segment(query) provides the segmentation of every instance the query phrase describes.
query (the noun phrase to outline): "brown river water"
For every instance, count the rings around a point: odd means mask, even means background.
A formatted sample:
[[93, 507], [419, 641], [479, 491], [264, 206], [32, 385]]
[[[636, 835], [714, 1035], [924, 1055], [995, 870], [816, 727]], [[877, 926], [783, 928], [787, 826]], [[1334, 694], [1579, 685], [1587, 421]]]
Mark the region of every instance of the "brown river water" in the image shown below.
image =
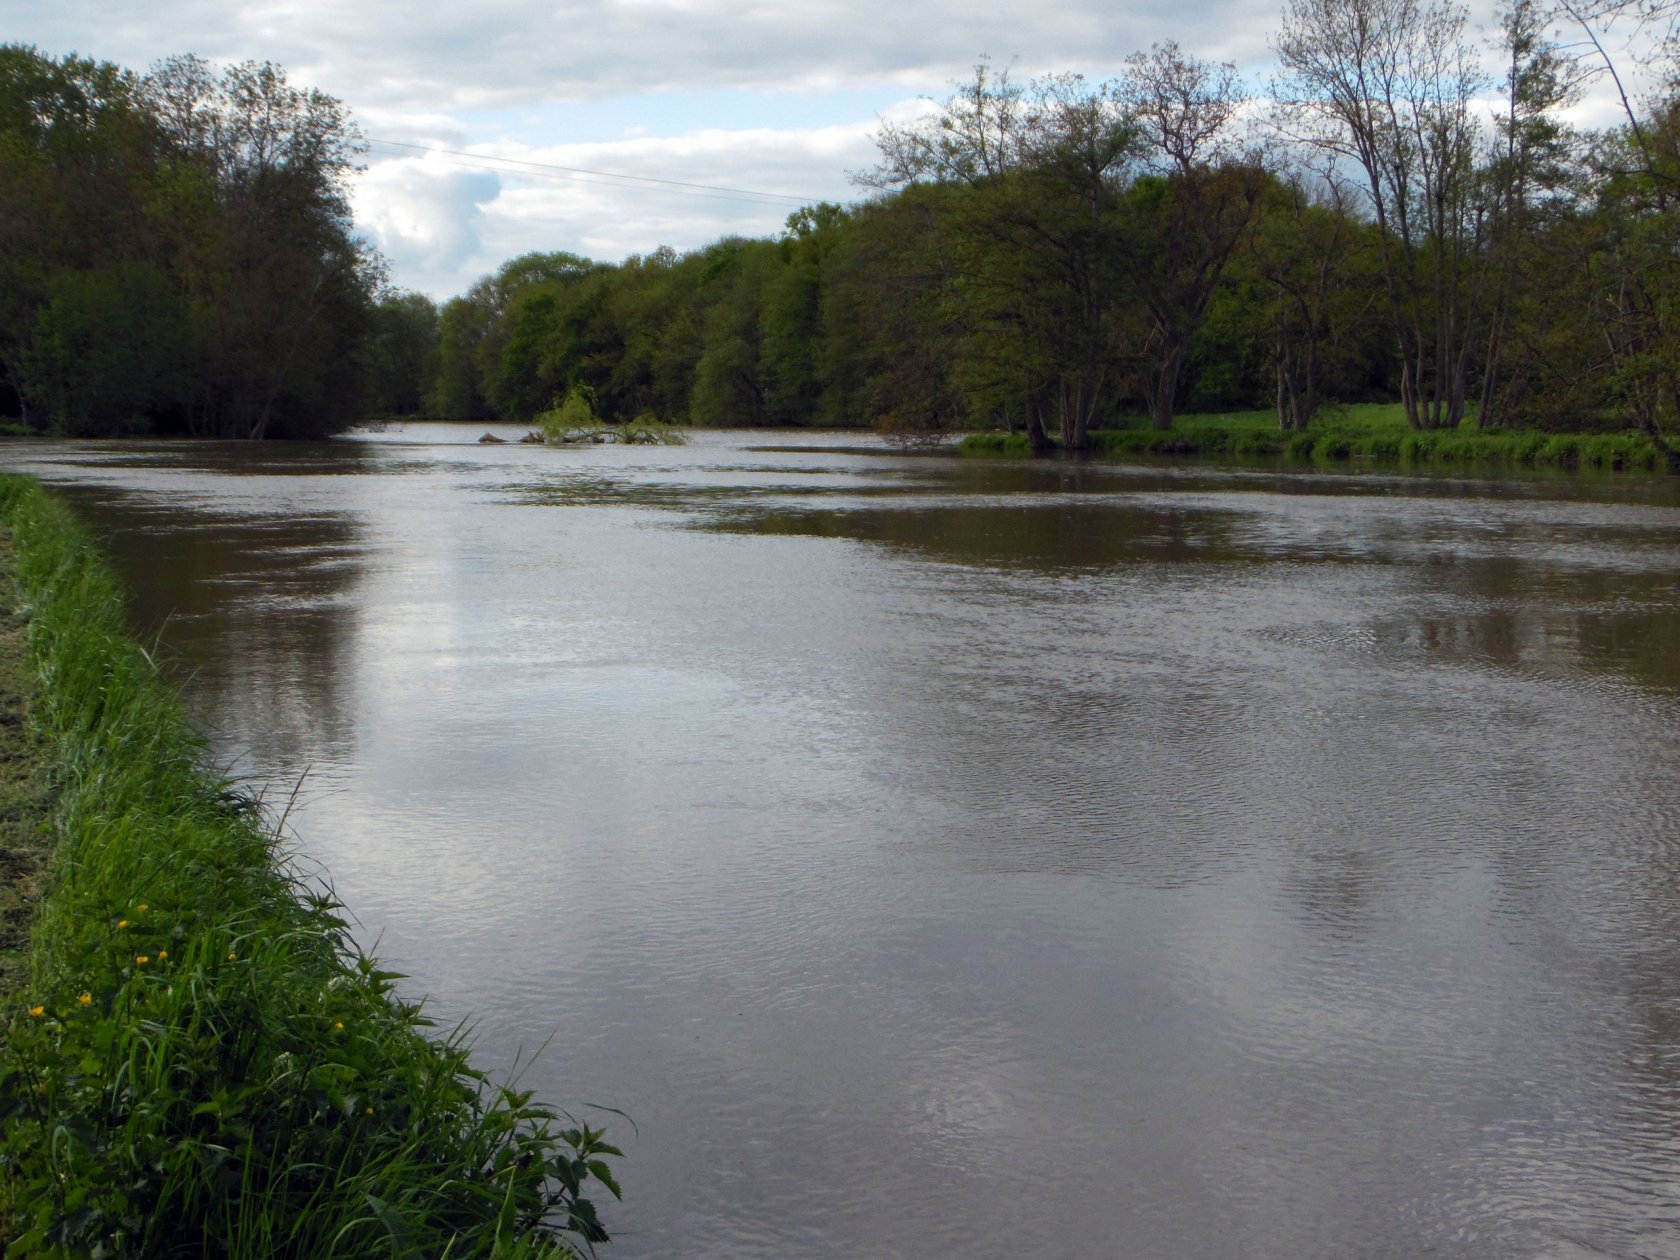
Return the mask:
[[605, 1211], [617, 1257], [1121, 1257], [1146, 1259], [1680, 1256], [1680, 484], [1670, 480], [977, 461], [894, 452], [865, 437], [704, 433], [685, 448], [475, 446], [481, 426], [413, 426], [321, 445], [5, 443], [0, 464], [60, 484], [103, 541], [133, 597], [136, 625], [172, 664], [219, 760], [290, 808], [291, 842], [440, 1021], [472, 1020], [481, 1061], [566, 1107], [615, 1106], [626, 1201]]

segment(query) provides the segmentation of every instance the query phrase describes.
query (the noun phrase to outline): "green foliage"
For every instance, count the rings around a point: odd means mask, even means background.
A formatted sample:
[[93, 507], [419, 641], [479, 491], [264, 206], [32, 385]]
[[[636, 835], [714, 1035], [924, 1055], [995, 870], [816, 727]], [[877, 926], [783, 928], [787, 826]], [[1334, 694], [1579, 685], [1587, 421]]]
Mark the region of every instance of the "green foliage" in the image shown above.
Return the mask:
[[699, 298], [704, 304], [702, 353], [695, 367], [688, 421], [698, 427], [749, 427], [787, 421], [786, 415], [774, 409], [764, 339], [770, 281], [785, 265], [780, 253], [772, 243], [728, 240], [708, 250]]
[[680, 429], [660, 421], [650, 413], [644, 413], [631, 420], [610, 425], [599, 416], [595, 392], [587, 385], [574, 385], [564, 398], [536, 417], [544, 441], [551, 445], [564, 445], [613, 443], [640, 445], [682, 445], [687, 440]]
[[536, 417], [539, 429], [546, 441], [552, 444], [567, 441], [569, 434], [593, 431], [603, 426], [597, 412], [595, 391], [586, 385], [574, 385], [560, 401]]
[[[1181, 416], [1172, 428], [1160, 431], [1144, 427], [1145, 417], [1135, 417], [1132, 427], [1092, 433], [1092, 451], [1112, 457], [1191, 456], [1279, 457], [1298, 462], [1360, 462], [1408, 465], [1505, 466], [1598, 469], [1612, 471], [1656, 471], [1667, 467], [1663, 453], [1645, 434], [1629, 431], [1612, 434], [1549, 434], [1536, 431], [1411, 430], [1398, 404], [1343, 407], [1303, 430], [1279, 431], [1272, 411]], [[1031, 452], [1024, 435], [980, 433], [966, 436], [957, 447], [963, 454], [1020, 456]]]
[[[1581, 77], [1538, 0], [1512, 0], [1492, 37], [1505, 72], [1491, 115], [1462, 13], [1432, 0], [1289, 0], [1279, 41], [1291, 135], [1263, 150], [1237, 138], [1243, 91], [1233, 68], [1189, 59], [1171, 41], [1129, 58], [1120, 79], [1096, 84], [1065, 73], [1019, 84], [987, 62], [935, 112], [879, 131], [880, 166], [858, 178], [879, 194], [845, 209], [825, 202], [793, 213], [777, 240], [727, 239], [681, 256], [666, 247], [612, 266], [560, 251], [521, 255], [437, 310], [414, 294], [381, 297], [379, 267], [350, 237], [346, 187], [359, 136], [336, 100], [291, 86], [272, 64], [211, 68], [176, 57], [142, 77], [106, 64], [0, 46], [0, 417], [35, 430], [313, 436], [343, 428], [364, 403], [378, 413], [525, 420], [582, 386], [607, 416], [657, 415], [705, 426], [864, 425], [912, 442], [993, 426], [1076, 448], [1142, 410], [1162, 427], [1181, 409], [1277, 408], [1281, 429], [1297, 434], [1335, 402], [1400, 401], [1414, 430], [1454, 433], [1469, 425], [1607, 436], [1636, 427], [1669, 466], [1680, 466], [1680, 104], [1671, 41], [1659, 92], [1610, 132], [1576, 135], [1564, 117]], [[1335, 425], [1279, 449], [1475, 462], [1506, 446], [1335, 432]], [[1526, 451], [1521, 459], [1643, 461], [1645, 452], [1588, 446]], [[1378, 55], [1406, 88], [1376, 101], [1355, 89]], [[1599, 17], [1626, 22], [1639, 6], [1611, 5]], [[1272, 443], [1247, 435], [1230, 441], [1254, 452]]]
[[401, 292], [382, 293], [371, 313], [371, 332], [363, 351], [369, 412], [374, 416], [389, 417], [417, 415], [426, 408], [425, 386], [428, 379], [435, 374], [440, 346], [440, 314], [435, 304], [423, 295]]
[[1016, 457], [1028, 456], [1034, 453], [1032, 446], [1024, 433], [980, 432], [966, 435], [961, 439], [958, 448], [965, 455]]
[[170, 58], [142, 78], [113, 66], [71, 57], [56, 61], [19, 46], [0, 46], [0, 376], [10, 388], [0, 392], [37, 429], [89, 436], [145, 431], [213, 436], [321, 436], [360, 418], [362, 357], [380, 265], [352, 236], [347, 189], [359, 136], [337, 100], [293, 85], [271, 64], [244, 63], [217, 73], [195, 58]]
[[477, 285], [466, 295], [450, 300], [440, 312], [437, 366], [427, 392], [426, 409], [433, 415], [455, 419], [484, 419], [496, 416], [485, 395], [482, 352], [497, 321], [486, 281]]
[[0, 512], [18, 540], [20, 592], [30, 611], [29, 649], [42, 683], [31, 713], [50, 766], [58, 844], [49, 892], [36, 921], [30, 985], [6, 1010], [0, 1069], [0, 1205], [10, 1206], [15, 1234], [8, 1255], [307, 1257], [338, 1255], [562, 1256], [606, 1238], [590, 1195], [598, 1187], [619, 1195], [603, 1133], [544, 1108], [512, 1085], [494, 1085], [470, 1065], [463, 1029], [435, 1036], [421, 1010], [396, 992], [398, 979], [356, 948], [334, 899], [290, 869], [259, 809], [232, 785], [209, 775], [175, 696], [124, 630], [119, 592], [66, 512], [29, 482], [0, 481]]
[[[1275, 408], [1286, 439], [1233, 433], [1228, 448], [1332, 457], [1644, 461], [1644, 451], [1536, 447], [1306, 428], [1335, 404], [1398, 400], [1413, 430], [1453, 434], [1470, 425], [1613, 435], [1633, 425], [1673, 467], [1680, 416], [1680, 277], [1672, 244], [1680, 218], [1680, 109], [1672, 83], [1624, 128], [1592, 138], [1572, 134], [1562, 115], [1580, 78], [1536, 0], [1513, 0], [1493, 37], [1508, 70], [1493, 116], [1472, 107], [1486, 89], [1461, 11], [1425, 0], [1290, 0], [1278, 46], [1287, 72], [1291, 134], [1266, 150], [1237, 139], [1243, 91], [1233, 68], [1189, 59], [1170, 41], [1128, 59], [1121, 79], [1096, 85], [1066, 74], [1019, 84], [988, 63], [925, 118], [880, 129], [881, 165], [857, 178], [880, 194], [847, 210], [821, 204], [792, 215], [777, 242], [727, 240], [680, 258], [669, 250], [580, 276], [545, 272], [522, 301], [498, 278], [467, 295], [483, 327], [475, 378], [490, 413], [516, 417], [575, 384], [589, 384], [615, 415], [649, 410], [706, 425], [863, 424], [908, 441], [992, 426], [1076, 448], [1140, 410], [1165, 427], [1187, 397], [1195, 408]], [[1380, 61], [1405, 89], [1372, 99], [1358, 86]], [[1208, 445], [1169, 428], [1160, 449]], [[1151, 440], [1103, 437], [1091, 444], [1144, 450]], [[1623, 21], [1635, 8], [1611, 5], [1600, 17]]]
[[195, 361], [187, 304], [163, 272], [136, 263], [95, 270], [59, 272], [50, 279], [28, 343], [18, 354], [16, 372], [26, 391], [65, 434], [107, 435], [149, 430], [156, 419], [168, 420], [181, 415], [190, 397]]

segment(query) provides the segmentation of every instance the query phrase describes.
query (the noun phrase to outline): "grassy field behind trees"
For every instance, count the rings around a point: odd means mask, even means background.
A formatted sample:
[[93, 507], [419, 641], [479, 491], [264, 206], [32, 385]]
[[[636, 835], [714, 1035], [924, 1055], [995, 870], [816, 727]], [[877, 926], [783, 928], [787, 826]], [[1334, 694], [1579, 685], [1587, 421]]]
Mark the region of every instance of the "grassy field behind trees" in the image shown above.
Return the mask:
[[[379, 288], [378, 264], [349, 235], [343, 193], [356, 133], [334, 101], [290, 88], [271, 66], [210, 70], [179, 58], [143, 76], [12, 48], [0, 58], [0, 228], [7, 266], [0, 357], [15, 413], [54, 431], [299, 435], [332, 430], [358, 414], [528, 421], [578, 385], [592, 390], [603, 414], [705, 426], [868, 425], [912, 438], [972, 429], [1019, 433], [1031, 449], [1094, 447], [1138, 413], [1167, 433], [1179, 414], [1265, 410], [1285, 434], [1315, 425], [1326, 404], [1395, 403], [1412, 434], [1462, 428], [1639, 435], [1668, 464], [1680, 414], [1680, 50], [1677, 0], [1512, 1], [1484, 34], [1449, 0], [1286, 0], [1273, 41], [1278, 66], [1261, 101], [1230, 67], [1199, 60], [1170, 42], [1134, 55], [1111, 82], [1058, 74], [1021, 83], [990, 62], [922, 120], [880, 128], [878, 164], [854, 177], [873, 194], [847, 208], [823, 203], [796, 212], [776, 239], [727, 239], [683, 255], [666, 248], [611, 264], [556, 251], [519, 256], [447, 303]], [[1654, 36], [1621, 125], [1594, 133], [1572, 129], [1566, 113], [1594, 83], [1621, 87], [1634, 67], [1603, 54], [1633, 28]], [[279, 101], [277, 144], [252, 145], [250, 102]]]

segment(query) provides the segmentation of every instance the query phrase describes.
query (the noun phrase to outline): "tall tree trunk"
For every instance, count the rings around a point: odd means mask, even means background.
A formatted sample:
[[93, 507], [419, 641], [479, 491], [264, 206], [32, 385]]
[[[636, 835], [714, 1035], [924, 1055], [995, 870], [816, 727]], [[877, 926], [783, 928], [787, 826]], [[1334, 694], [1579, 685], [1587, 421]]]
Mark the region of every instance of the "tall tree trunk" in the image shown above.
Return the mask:
[[1287, 432], [1305, 427], [1306, 419], [1303, 410], [1300, 375], [1296, 362], [1297, 348], [1291, 347], [1285, 333], [1279, 329], [1274, 354], [1277, 380], [1276, 403], [1280, 429]]
[[1050, 439], [1044, 426], [1040, 409], [1036, 404], [1030, 404], [1027, 408], [1026, 429], [1030, 449], [1036, 453], [1043, 453], [1054, 449], [1054, 445]]
[[1304, 352], [1305, 362], [1298, 375], [1297, 386], [1297, 405], [1296, 428], [1304, 431], [1317, 412], [1319, 403], [1318, 385], [1319, 377], [1318, 354], [1318, 339], [1315, 330], [1308, 334]]
[[1401, 386], [1402, 404], [1408, 425], [1414, 430], [1420, 430], [1425, 427], [1421, 419], [1414, 375], [1415, 371], [1415, 362], [1408, 347], [1402, 341], [1401, 352]]
[[1185, 354], [1185, 346], [1175, 339], [1165, 344], [1157, 369], [1151, 395], [1151, 411], [1152, 427], [1157, 431], [1164, 431], [1171, 428], [1175, 416], [1177, 388]]
[[1094, 417], [1101, 391], [1104, 373], [1096, 370], [1093, 377], [1071, 382], [1064, 378], [1060, 385], [1061, 429], [1062, 442], [1065, 449], [1079, 451], [1088, 450], [1090, 424]]
[[1281, 431], [1287, 431], [1293, 428], [1293, 404], [1287, 388], [1287, 372], [1281, 343], [1275, 355], [1276, 381], [1276, 411]]
[[1478, 429], [1488, 429], [1497, 426], [1499, 419], [1496, 412], [1499, 370], [1503, 341], [1503, 328], [1504, 316], [1502, 312], [1496, 314], [1491, 326], [1486, 354], [1486, 359], [1476, 423]]

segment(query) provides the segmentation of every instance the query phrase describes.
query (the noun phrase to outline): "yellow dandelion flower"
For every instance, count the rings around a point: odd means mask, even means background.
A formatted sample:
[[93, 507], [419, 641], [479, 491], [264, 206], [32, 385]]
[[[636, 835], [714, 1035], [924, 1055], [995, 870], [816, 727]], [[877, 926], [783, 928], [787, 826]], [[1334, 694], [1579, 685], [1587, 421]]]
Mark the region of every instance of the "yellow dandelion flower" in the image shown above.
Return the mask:
[[77, 1000], [80, 1005], [84, 1006], [91, 1005], [93, 1000], [90, 994], [85, 992], [80, 994]]
[[141, 954], [135, 956], [135, 963], [139, 965], [146, 965], [150, 960], [148, 955]]
[[29, 1008], [28, 1014], [32, 1017], [40, 1017], [45, 1014], [45, 1009], [43, 1005], [37, 1005]]
[[160, 950], [158, 954], [158, 958], [160, 961], [168, 959], [168, 954], [167, 950]]
[[118, 929], [126, 929], [129, 925], [129, 920], [125, 919], [120, 919], [116, 925]]
[[374, 1113], [374, 1108], [371, 1106], [367, 1106], [365, 1109], [365, 1114], [368, 1116], [372, 1116]]
[[148, 907], [147, 903], [141, 903], [136, 908], [137, 913], [143, 913], [147, 911]]
[[341, 1021], [337, 1021], [334, 1026], [336, 1030], [343, 1030], [344, 1025]]

